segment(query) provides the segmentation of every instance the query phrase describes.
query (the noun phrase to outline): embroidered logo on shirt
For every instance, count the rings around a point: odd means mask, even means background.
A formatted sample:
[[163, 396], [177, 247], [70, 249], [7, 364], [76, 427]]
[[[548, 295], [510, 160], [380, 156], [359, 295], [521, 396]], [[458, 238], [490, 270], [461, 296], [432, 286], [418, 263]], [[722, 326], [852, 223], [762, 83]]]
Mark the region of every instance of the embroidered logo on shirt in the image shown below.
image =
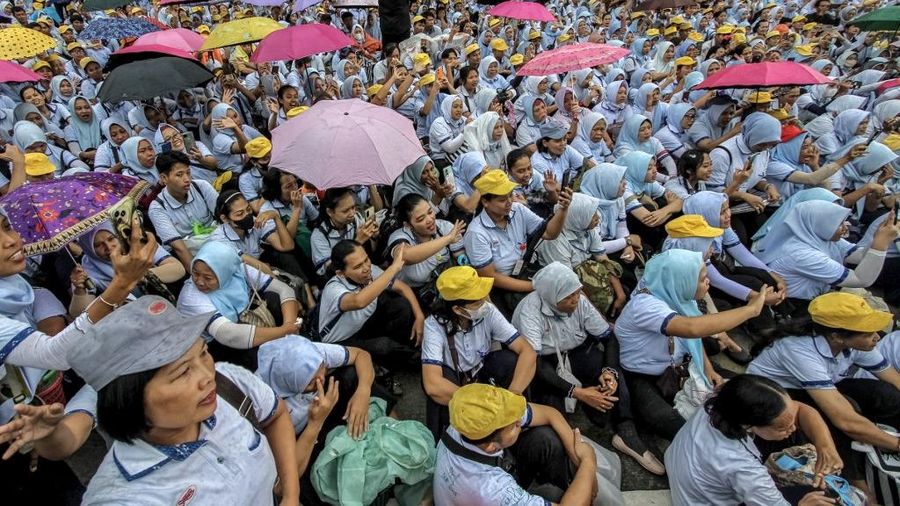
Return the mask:
[[185, 491], [177, 502], [175, 506], [186, 506], [194, 497], [196, 493], [196, 486], [190, 485]]
[[162, 301], [158, 301], [150, 305], [148, 308], [148, 313], [155, 316], [161, 314], [166, 311], [167, 307], [166, 303]]

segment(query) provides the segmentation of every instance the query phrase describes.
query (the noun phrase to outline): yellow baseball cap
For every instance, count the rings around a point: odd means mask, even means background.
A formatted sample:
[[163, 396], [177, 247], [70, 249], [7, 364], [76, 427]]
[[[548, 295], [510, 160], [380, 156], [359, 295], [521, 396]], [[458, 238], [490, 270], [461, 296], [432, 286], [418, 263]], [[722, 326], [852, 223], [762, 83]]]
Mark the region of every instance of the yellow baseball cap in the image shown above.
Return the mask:
[[725, 229], [710, 226], [706, 221], [702, 215], [692, 214], [686, 214], [667, 223], [665, 229], [669, 236], [673, 238], [701, 237], [706, 238], [714, 238], [723, 235]]
[[646, 14], [642, 11], [635, 11], [637, 12], [632, 12], [630, 15], [630, 19], [634, 20], [640, 17], [646, 16]]
[[473, 43], [465, 47], [464, 52], [465, 56], [467, 56], [470, 54], [479, 50], [479, 47], [477, 43]]
[[724, 25], [716, 29], [716, 34], [724, 35], [728, 35], [733, 33], [734, 31], [734, 27], [730, 25]]
[[536, 30], [531, 30], [528, 35], [528, 40], [535, 40], [540, 38], [541, 36], [540, 32]]
[[812, 56], [812, 49], [811, 45], [798, 45], [794, 47], [794, 51], [798, 54], [802, 56], [807, 57]]
[[382, 84], [372, 84], [374, 85], [369, 86], [366, 91], [367, 93], [370, 97], [376, 95], [380, 90], [383, 86]]
[[498, 26], [501, 22], [501, 20], [497, 18], [493, 18], [488, 22], [488, 26], [490, 27], [494, 27]]
[[817, 23], [813, 22], [809, 22], [811, 23], [807, 23], [802, 26], [802, 30], [805, 31], [814, 29], [817, 25]]
[[55, 172], [56, 168], [45, 153], [25, 153], [25, 171], [28, 176], [36, 177], [46, 175]]
[[288, 119], [292, 119], [307, 111], [309, 108], [309, 106], [299, 106], [291, 109], [286, 112], [286, 116]]
[[505, 51], [509, 49], [509, 47], [505, 40], [501, 38], [494, 38], [491, 42], [491, 49], [499, 51]]
[[688, 35], [688, 39], [689, 39], [695, 42], [700, 42], [704, 40], [704, 36], [700, 33], [696, 31], [692, 32]]
[[754, 91], [749, 93], [746, 99], [747, 102], [753, 104], [764, 104], [772, 102], [772, 97], [770, 92], [762, 91]]
[[797, 23], [806, 21], [806, 16], [802, 15], [796, 15], [798, 16], [794, 16], [791, 20], [792, 23]]
[[272, 146], [271, 142], [267, 138], [260, 136], [251, 140], [245, 144], [245, 150], [248, 156], [256, 159], [263, 158], [271, 152]]
[[675, 66], [692, 66], [696, 65], [696, 61], [691, 57], [687, 56], [683, 56], [675, 59]]
[[660, 31], [656, 28], [651, 28], [646, 31], [646, 35], [649, 37], [654, 37], [660, 35]]
[[773, 37], [781, 37], [781, 32], [777, 30], [773, 30], [766, 33], [766, 39]]
[[499, 169], [495, 169], [487, 172], [475, 181], [474, 186], [482, 195], [506, 195], [519, 185], [510, 180], [505, 172]]
[[210, 33], [210, 29], [207, 25], [203, 24], [197, 27], [196, 31], [199, 33], [204, 34], [208, 34]]
[[421, 77], [418, 82], [418, 87], [422, 87], [433, 84], [435, 81], [435, 75], [432, 73], [428, 73]]
[[773, 109], [774, 110], [767, 111], [771, 116], [780, 121], [784, 121], [790, 117], [790, 115], [786, 109], [783, 108]]
[[100, 64], [95, 59], [88, 57], [82, 59], [79, 63], [79, 64], [82, 69], [86, 69], [87, 66], [91, 63], [96, 63]]
[[52, 68], [50, 64], [46, 61], [42, 60], [36, 60], [31, 66], [32, 71], [36, 71], [41, 68]]
[[487, 297], [494, 283], [494, 279], [490, 277], [480, 277], [475, 269], [470, 266], [456, 266], [447, 269], [439, 275], [435, 285], [442, 299], [449, 301], [477, 301]]
[[58, 32], [58, 33], [62, 34], [72, 30], [72, 26], [64, 24], [62, 25], [61, 25], [57, 28]]
[[882, 143], [888, 147], [892, 150], [896, 152], [896, 151], [900, 150], [900, 135], [896, 134], [890, 134], [888, 137], [880, 141]]
[[130, 14], [133, 15], [137, 14], [142, 13], [144, 12], [142, 8], [137, 6], [133, 6], [129, 11]]
[[678, 29], [682, 31], [687, 30], [693, 30], [693, 26], [689, 23], [683, 22], [678, 25]]
[[893, 321], [893, 315], [888, 312], [874, 310], [863, 298], [855, 294], [840, 292], [831, 292], [812, 299], [808, 309], [813, 322], [827, 327], [858, 332], [876, 332], [884, 329]]
[[44, 7], [44, 3], [39, 1], [35, 1], [34, 3], [33, 1], [32, 7], [33, 11], [39, 11], [43, 9]]
[[194, 13], [201, 13], [203, 12], [203, 8], [199, 6], [195, 6], [191, 8], [191, 12]]
[[80, 48], [84, 49], [84, 45], [80, 42], [76, 41], [74, 41], [66, 45], [66, 50], [70, 52], [71, 51], [76, 48]]
[[570, 40], [571, 40], [572, 36], [568, 33], [563, 33], [565, 34], [562, 34], [557, 38], [558, 42], [566, 42]]
[[742, 26], [736, 26], [738, 27], [734, 27], [734, 33], [737, 33], [746, 34], [747, 32], [746, 28]]
[[738, 44], [745, 42], [746, 42], [747, 39], [745, 34], [741, 33], [734, 33], [731, 40], [733, 43]]
[[413, 60], [414, 64], [423, 65], [429, 65], [433, 62], [430, 57], [427, 53], [418, 53], [413, 56]]
[[685, 21], [683, 17], [679, 15], [680, 16], [676, 16], [671, 20], [671, 24], [675, 25], [679, 25], [685, 22]]
[[664, 33], [666, 36], [675, 34], [678, 32], [678, 28], [675, 26], [669, 26], [665, 28]]
[[515, 423], [522, 418], [526, 411], [527, 404], [524, 397], [501, 388], [486, 384], [472, 383], [456, 390], [450, 399], [449, 406], [450, 424], [462, 435], [471, 440], [477, 440], [487, 437], [495, 431]]
[[418, 15], [417, 15], [412, 18], [412, 23], [414, 24], [420, 22], [424, 22], [425, 20], [424, 16]]
[[521, 54], [516, 54], [512, 55], [509, 60], [511, 65], [516, 66], [520, 65], [524, 63], [524, 56]]

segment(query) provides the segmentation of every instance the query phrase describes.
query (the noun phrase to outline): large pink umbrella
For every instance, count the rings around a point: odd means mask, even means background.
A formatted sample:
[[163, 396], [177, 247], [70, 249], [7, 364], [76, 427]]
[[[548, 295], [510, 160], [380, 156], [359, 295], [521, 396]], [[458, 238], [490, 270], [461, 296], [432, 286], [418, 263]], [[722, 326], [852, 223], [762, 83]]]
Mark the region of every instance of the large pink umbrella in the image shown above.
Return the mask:
[[131, 46], [136, 47], [151, 45], [156, 45], [174, 48], [186, 52], [197, 52], [205, 40], [200, 34], [184, 28], [175, 28], [167, 30], [149, 33], [138, 38]]
[[552, 22], [556, 21], [554, 15], [543, 5], [537, 2], [514, 0], [509, 0], [498, 4], [491, 8], [488, 12], [491, 16], [502, 17], [521, 20], [530, 20], [546, 22]]
[[770, 62], [734, 65], [719, 71], [699, 84], [693, 89], [721, 89], [811, 85], [832, 83], [832, 79], [826, 76], [809, 66], [794, 62], [784, 61], [786, 62]]
[[261, 62], [285, 60], [294, 60], [319, 53], [334, 51], [352, 45], [354, 41], [345, 34], [333, 26], [319, 23], [296, 25], [273, 32], [260, 41], [257, 48], [250, 58], [250, 62]]
[[14, 62], [0, 60], [0, 82], [12, 82], [16, 83], [23, 82], [35, 82], [43, 78], [35, 72]]
[[402, 171], [425, 153], [416, 135], [412, 122], [392, 109], [373, 105], [357, 99], [320, 101], [304, 113], [277, 127], [272, 133], [273, 150], [270, 165], [294, 174], [321, 189], [358, 185], [381, 184], [392, 184]]
[[604, 44], [585, 42], [566, 46], [541, 53], [525, 65], [518, 71], [516, 75], [535, 76], [543, 76], [557, 74], [589, 68], [599, 65], [615, 62], [625, 57], [630, 51], [626, 49]]

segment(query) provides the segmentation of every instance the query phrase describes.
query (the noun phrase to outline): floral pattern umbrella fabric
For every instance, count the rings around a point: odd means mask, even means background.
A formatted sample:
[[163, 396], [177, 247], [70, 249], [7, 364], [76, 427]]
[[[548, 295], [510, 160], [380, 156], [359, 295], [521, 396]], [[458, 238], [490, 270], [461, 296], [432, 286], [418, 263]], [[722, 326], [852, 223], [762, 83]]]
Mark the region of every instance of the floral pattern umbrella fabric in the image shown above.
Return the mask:
[[130, 38], [132, 37], [136, 38], [149, 33], [159, 31], [159, 28], [145, 19], [135, 18], [99, 18], [89, 23], [85, 28], [78, 36], [80, 40], [106, 40]]
[[31, 256], [56, 251], [106, 220], [108, 209], [128, 196], [137, 197], [147, 189], [147, 183], [134, 177], [111, 173], [80, 173], [47, 181], [33, 182], [15, 189], [0, 200], [0, 204], [11, 225], [21, 236], [25, 244], [25, 254]]

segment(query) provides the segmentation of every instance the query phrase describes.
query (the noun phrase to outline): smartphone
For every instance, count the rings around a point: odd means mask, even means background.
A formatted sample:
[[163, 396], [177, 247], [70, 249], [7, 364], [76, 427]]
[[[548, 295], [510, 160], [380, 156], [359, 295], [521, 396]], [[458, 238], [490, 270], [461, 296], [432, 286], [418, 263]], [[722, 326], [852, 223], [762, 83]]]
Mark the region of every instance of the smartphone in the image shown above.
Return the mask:
[[[123, 254], [128, 254], [130, 250], [130, 243], [132, 232], [132, 222], [136, 215], [142, 224], [143, 220], [142, 213], [136, 207], [136, 203], [134, 197], [127, 197], [110, 208], [107, 212], [108, 218], [121, 243], [121, 250]], [[142, 242], [147, 242], [146, 235], [142, 231]]]
[[161, 144], [160, 145], [160, 150], [162, 153], [166, 153], [172, 151], [172, 143], [170, 142], [165, 142]]
[[193, 132], [186, 132], [182, 134], [183, 138], [185, 152], [189, 153], [195, 146], [195, 140]]
[[276, 95], [276, 91], [274, 85], [275, 82], [273, 74], [263, 75], [260, 79], [262, 85], [267, 96], [272, 97]]
[[897, 226], [898, 220], [898, 214], [900, 214], [900, 200], [899, 200], [895, 202], [894, 207], [894, 211], [895, 215], [893, 220], [893, 224]]
[[441, 184], [445, 184], [449, 183], [455, 186], [455, 181], [452, 166], [445, 166], [439, 173], [439, 177]]
[[366, 208], [364, 212], [365, 219], [366, 221], [370, 221], [374, 220], [375, 216], [375, 210], [373, 206], [369, 206], [371, 207]]

